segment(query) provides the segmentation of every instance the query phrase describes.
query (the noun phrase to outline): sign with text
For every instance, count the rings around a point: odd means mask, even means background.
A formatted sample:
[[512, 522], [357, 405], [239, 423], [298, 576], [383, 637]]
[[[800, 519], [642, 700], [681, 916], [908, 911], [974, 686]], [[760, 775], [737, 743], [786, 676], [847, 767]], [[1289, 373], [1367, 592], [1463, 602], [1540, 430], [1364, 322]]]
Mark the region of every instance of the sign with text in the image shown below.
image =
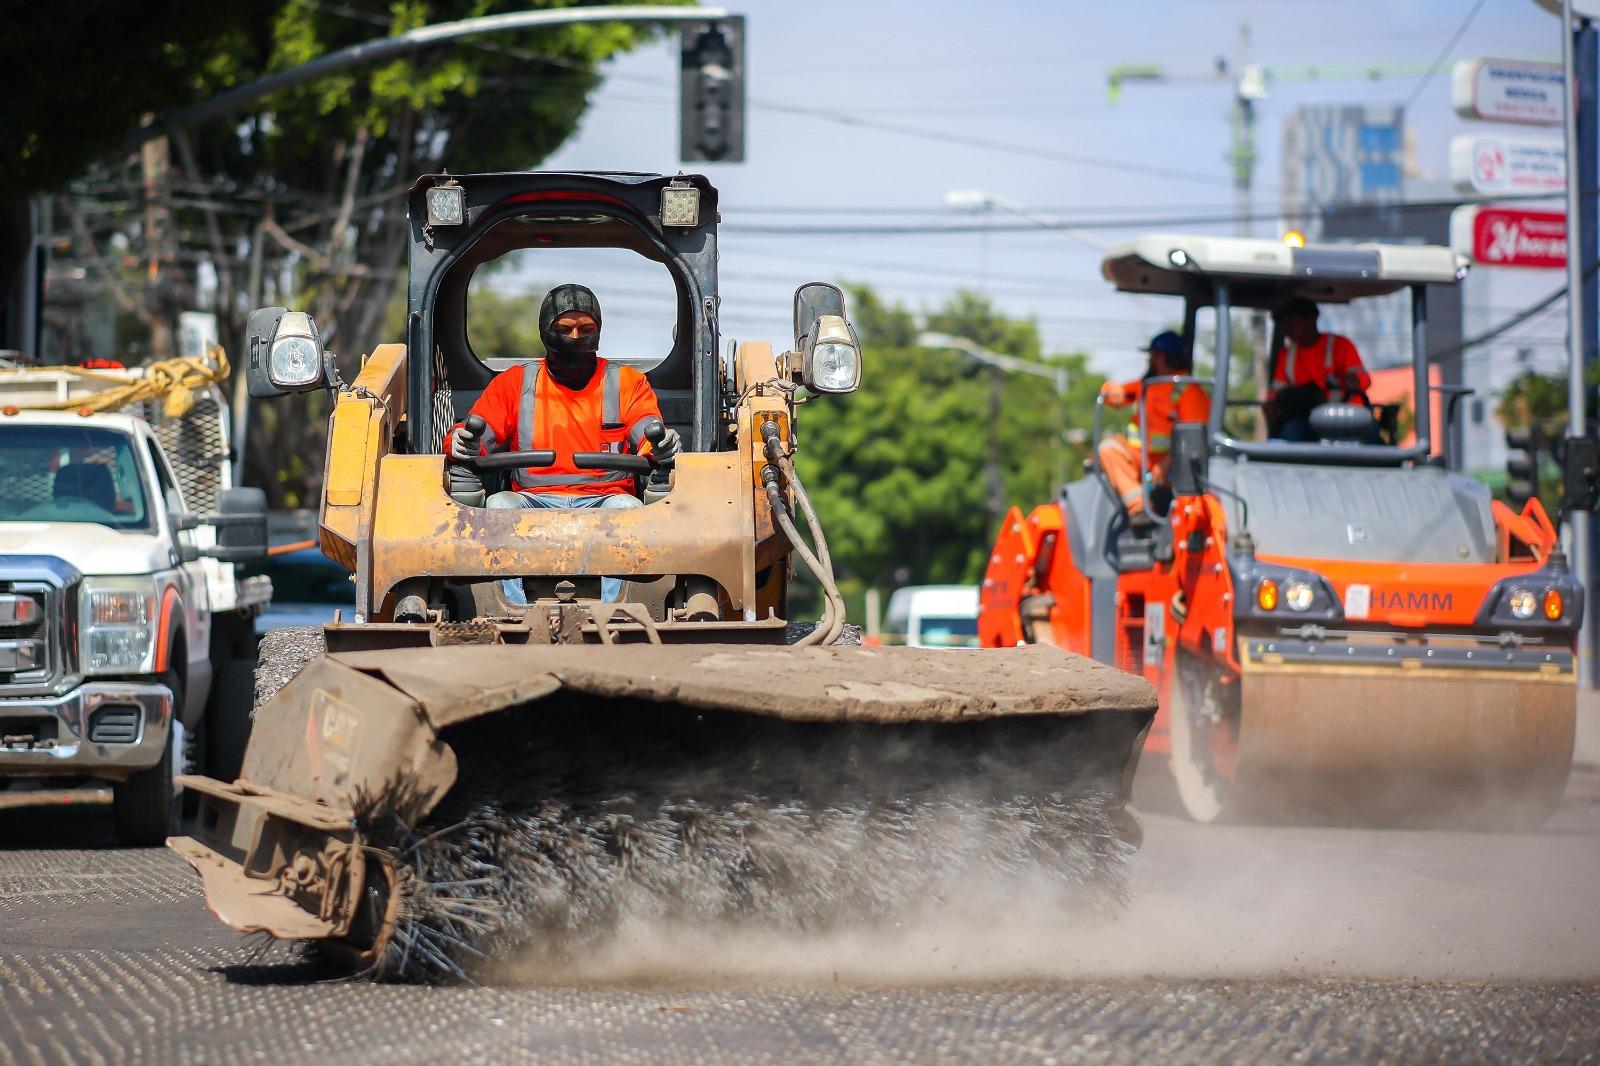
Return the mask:
[[1534, 125], [1559, 126], [1564, 121], [1563, 96], [1565, 83], [1561, 66], [1557, 64], [1484, 58], [1456, 62], [1453, 69], [1452, 96], [1455, 111], [1464, 118]]
[[1513, 193], [1536, 193], [1561, 194], [1565, 187], [1566, 165], [1564, 143], [1558, 138], [1528, 138], [1463, 134], [1453, 138], [1450, 145], [1450, 178], [1461, 191], [1490, 195]]
[[1544, 269], [1565, 268], [1567, 251], [1566, 221], [1564, 213], [1495, 206], [1467, 205], [1454, 209], [1451, 219], [1451, 245], [1457, 251], [1467, 255], [1475, 262], [1483, 265]]

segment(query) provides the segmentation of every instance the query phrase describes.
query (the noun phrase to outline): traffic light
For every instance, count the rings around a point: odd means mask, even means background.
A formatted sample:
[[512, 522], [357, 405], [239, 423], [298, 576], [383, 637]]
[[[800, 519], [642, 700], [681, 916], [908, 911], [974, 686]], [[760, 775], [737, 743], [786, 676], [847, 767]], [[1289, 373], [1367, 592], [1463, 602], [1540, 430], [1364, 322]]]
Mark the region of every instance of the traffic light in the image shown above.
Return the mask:
[[1507, 478], [1506, 490], [1508, 501], [1514, 508], [1520, 509], [1528, 500], [1537, 496], [1539, 491], [1539, 435], [1536, 427], [1507, 428], [1505, 438], [1509, 450], [1506, 462]]
[[685, 23], [681, 37], [680, 123], [680, 160], [686, 162], [740, 162], [744, 161], [745, 112], [744, 18], [738, 15], [710, 21]]

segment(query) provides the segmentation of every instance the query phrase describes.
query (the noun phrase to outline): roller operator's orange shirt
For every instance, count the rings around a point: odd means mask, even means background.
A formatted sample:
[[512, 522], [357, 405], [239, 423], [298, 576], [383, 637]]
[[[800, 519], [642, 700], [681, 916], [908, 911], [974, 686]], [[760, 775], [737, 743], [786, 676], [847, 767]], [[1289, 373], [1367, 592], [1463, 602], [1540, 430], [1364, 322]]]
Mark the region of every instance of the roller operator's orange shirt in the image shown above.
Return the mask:
[[1272, 387], [1273, 391], [1289, 387], [1311, 384], [1326, 392], [1331, 386], [1342, 389], [1348, 372], [1355, 371], [1361, 392], [1370, 387], [1372, 379], [1364, 366], [1355, 344], [1345, 336], [1322, 332], [1315, 342], [1302, 348], [1287, 343], [1280, 349], [1275, 360]]
[[[489, 425], [480, 452], [553, 449], [557, 455], [553, 465], [515, 470], [512, 487], [521, 492], [575, 495], [633, 494], [633, 475], [622, 472], [577, 469], [571, 456], [577, 452], [649, 453], [650, 446], [643, 436], [651, 424], [662, 421], [657, 399], [645, 375], [632, 367], [600, 358], [589, 382], [582, 389], [568, 389], [536, 362], [512, 367], [496, 376], [470, 409]], [[614, 393], [615, 411], [606, 412], [607, 378]], [[528, 390], [529, 374], [534, 374], [533, 391]]]

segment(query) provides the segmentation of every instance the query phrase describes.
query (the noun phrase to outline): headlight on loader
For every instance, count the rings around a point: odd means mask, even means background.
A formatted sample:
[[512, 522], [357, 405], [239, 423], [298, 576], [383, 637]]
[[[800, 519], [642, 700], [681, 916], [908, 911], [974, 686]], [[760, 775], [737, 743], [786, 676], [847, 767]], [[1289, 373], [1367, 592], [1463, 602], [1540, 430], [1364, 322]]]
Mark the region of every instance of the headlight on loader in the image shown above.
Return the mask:
[[1524, 588], [1513, 588], [1508, 598], [1508, 606], [1513, 617], [1519, 620], [1526, 620], [1533, 617], [1538, 607], [1537, 597], [1532, 590]]

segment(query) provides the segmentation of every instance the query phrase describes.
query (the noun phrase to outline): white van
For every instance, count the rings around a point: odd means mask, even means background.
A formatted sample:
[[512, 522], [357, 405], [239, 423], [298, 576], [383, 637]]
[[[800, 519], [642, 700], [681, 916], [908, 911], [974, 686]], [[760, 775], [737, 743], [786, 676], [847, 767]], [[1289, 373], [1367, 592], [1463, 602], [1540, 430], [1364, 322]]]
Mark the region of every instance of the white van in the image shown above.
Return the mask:
[[881, 643], [933, 648], [978, 647], [977, 615], [979, 606], [978, 589], [976, 585], [931, 585], [905, 587], [895, 591], [890, 598], [881, 635]]

